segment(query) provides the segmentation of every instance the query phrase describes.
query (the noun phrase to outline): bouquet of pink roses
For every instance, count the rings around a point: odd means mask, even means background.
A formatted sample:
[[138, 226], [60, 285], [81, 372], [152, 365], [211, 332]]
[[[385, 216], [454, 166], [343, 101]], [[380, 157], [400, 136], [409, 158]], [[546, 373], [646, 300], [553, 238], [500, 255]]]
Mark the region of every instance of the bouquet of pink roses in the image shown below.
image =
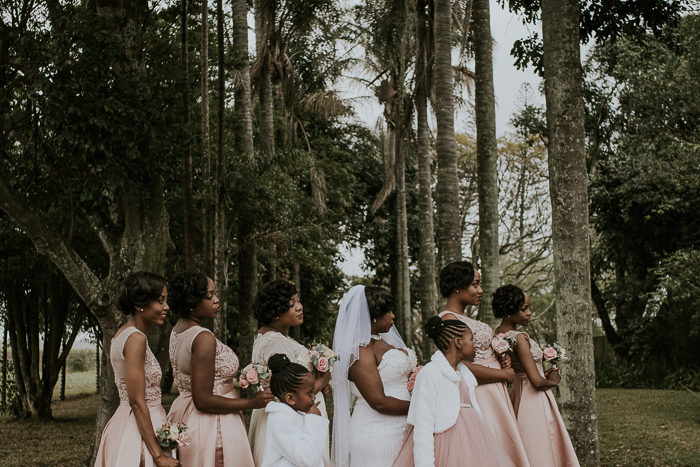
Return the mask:
[[501, 356], [504, 356], [505, 353], [509, 351], [514, 351], [516, 341], [516, 337], [508, 336], [504, 333], [500, 333], [492, 338], [492, 347], [495, 352]]
[[323, 344], [315, 344], [312, 345], [309, 353], [313, 364], [318, 371], [325, 372], [329, 370], [339, 359], [338, 355], [334, 353], [332, 349]]
[[413, 389], [414, 389], [415, 383], [416, 378], [419, 372], [423, 367], [423, 365], [419, 366], [417, 366], [411, 373], [408, 379], [407, 386], [409, 392], [412, 393]]
[[189, 436], [186, 432], [188, 428], [186, 424], [182, 423], [170, 423], [166, 422], [162, 426], [155, 431], [159, 441], [159, 444], [163, 447], [171, 449], [174, 457], [177, 458], [177, 448], [189, 446], [191, 440]]
[[242, 389], [246, 389], [250, 386], [257, 386], [258, 390], [262, 391], [264, 383], [269, 379], [270, 373], [266, 365], [260, 364], [253, 364], [251, 363], [241, 370], [239, 380], [239, 384]]
[[567, 360], [565, 348], [556, 342], [551, 345], [543, 347], [543, 357], [552, 364], [552, 368], [556, 369], [559, 362]]

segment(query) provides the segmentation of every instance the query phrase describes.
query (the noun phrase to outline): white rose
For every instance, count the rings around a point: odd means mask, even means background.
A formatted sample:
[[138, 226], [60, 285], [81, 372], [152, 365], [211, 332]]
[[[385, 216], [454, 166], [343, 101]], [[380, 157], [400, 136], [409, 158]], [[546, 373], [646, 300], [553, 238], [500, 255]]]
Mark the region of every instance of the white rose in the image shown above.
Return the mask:
[[171, 427], [170, 432], [170, 439], [173, 441], [177, 441], [179, 436], [179, 429], [176, 427]]

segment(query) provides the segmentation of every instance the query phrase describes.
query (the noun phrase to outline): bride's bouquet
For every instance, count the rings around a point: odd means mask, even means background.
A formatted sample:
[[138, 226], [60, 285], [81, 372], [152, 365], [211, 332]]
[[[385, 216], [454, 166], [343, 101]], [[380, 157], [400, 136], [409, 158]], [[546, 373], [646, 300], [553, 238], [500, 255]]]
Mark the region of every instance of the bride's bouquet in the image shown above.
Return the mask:
[[552, 364], [552, 368], [556, 369], [559, 362], [567, 360], [566, 353], [566, 349], [558, 343], [556, 342], [550, 345], [545, 345], [543, 348], [543, 357]]
[[309, 352], [312, 363], [318, 371], [327, 372], [340, 358], [334, 351], [324, 344], [313, 344]]
[[177, 458], [177, 449], [180, 447], [185, 447], [190, 445], [191, 441], [190, 437], [187, 433], [188, 426], [183, 423], [171, 423], [167, 422], [162, 425], [163, 426], [155, 431], [158, 438], [159, 442], [162, 447], [171, 449], [174, 457]]
[[419, 366], [417, 366], [411, 373], [408, 379], [407, 386], [408, 390], [411, 394], [413, 390], [415, 385], [415, 381], [417, 376], [419, 372], [423, 367], [423, 365]]
[[239, 384], [242, 389], [245, 389], [251, 386], [256, 387], [261, 391], [264, 390], [264, 384], [269, 383], [270, 372], [266, 365], [262, 364], [252, 364], [252, 363], [241, 369], [239, 380]]
[[492, 347], [494, 351], [502, 357], [509, 351], [514, 351], [516, 341], [516, 337], [509, 336], [504, 333], [499, 333], [492, 338]]

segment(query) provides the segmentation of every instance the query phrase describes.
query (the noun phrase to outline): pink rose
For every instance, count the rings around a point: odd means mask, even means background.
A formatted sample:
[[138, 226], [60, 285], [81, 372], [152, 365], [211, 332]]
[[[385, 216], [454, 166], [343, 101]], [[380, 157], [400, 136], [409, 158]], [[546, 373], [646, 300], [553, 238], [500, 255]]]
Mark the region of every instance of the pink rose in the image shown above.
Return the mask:
[[552, 347], [547, 347], [543, 352], [544, 358], [549, 361], [553, 360], [553, 359], [557, 358], [558, 355], [556, 350]]
[[186, 447], [190, 445], [191, 441], [191, 439], [187, 432], [181, 432], [177, 441], [178, 445], [181, 447]]
[[245, 389], [249, 387], [250, 385], [249, 381], [242, 377], [240, 378], [239, 379], [239, 384], [242, 389]]
[[408, 382], [407, 387], [410, 393], [411, 392], [412, 392], [414, 388], [415, 384], [415, 378], [410, 378]]
[[328, 359], [324, 357], [319, 357], [318, 362], [317, 369], [322, 372], [324, 372], [328, 371], [330, 367]]
[[492, 346], [495, 352], [499, 354], [503, 354], [509, 350], [509, 346], [508, 342], [502, 339], [494, 339], [492, 342]]
[[506, 334], [504, 333], [499, 333], [495, 336], [499, 339], [504, 339], [506, 336]]
[[245, 379], [247, 379], [250, 384], [258, 384], [259, 382], [258, 374], [256, 370], [252, 368], [248, 369], [245, 373]]
[[318, 351], [314, 350], [310, 351], [310, 356], [315, 357], [320, 357], [320, 355]]

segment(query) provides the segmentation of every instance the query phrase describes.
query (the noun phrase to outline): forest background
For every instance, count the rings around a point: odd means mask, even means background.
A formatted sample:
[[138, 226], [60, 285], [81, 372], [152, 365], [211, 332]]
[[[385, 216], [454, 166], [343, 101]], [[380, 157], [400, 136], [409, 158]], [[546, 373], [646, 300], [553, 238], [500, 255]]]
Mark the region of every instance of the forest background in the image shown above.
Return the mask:
[[[94, 437], [96, 441], [118, 402], [108, 355], [111, 338], [124, 319], [114, 306], [116, 284], [129, 272], [143, 268], [169, 277], [182, 270], [201, 270], [215, 280], [224, 310], [210, 327], [247, 362], [256, 325], [249, 308], [259, 284], [280, 277], [296, 283], [306, 310], [304, 326], [292, 331], [301, 342], [331, 341], [339, 297], [354, 283], [384, 285], [397, 297], [397, 328], [425, 361], [433, 350], [419, 328], [439, 307], [435, 275], [444, 264], [463, 258], [472, 261], [484, 276], [484, 303], [472, 314], [493, 325], [488, 296], [499, 284], [516, 283], [529, 293], [536, 317], [531, 334], [542, 343], [560, 340], [570, 352], [560, 397], [562, 411], [583, 466], [599, 464], [594, 393], [597, 384], [700, 390], [697, 337], [700, 332], [700, 188], [699, 143], [700, 25], [694, 1], [587, 2], [546, 0], [372, 1], [343, 4], [328, 0], [193, 1], [1, 0], [0, 65], [2, 132], [0, 147], [0, 311], [3, 321], [3, 407], [23, 418], [50, 419], [52, 395], [77, 334], [87, 332], [98, 343], [100, 403]], [[491, 8], [509, 8], [526, 24], [542, 24], [542, 30], [514, 42], [512, 51], [515, 67], [531, 67], [544, 78], [540, 90], [524, 89], [509, 134], [496, 138], [490, 15]], [[361, 123], [339, 86], [349, 80], [363, 86], [384, 111], [374, 127]], [[172, 387], [167, 351], [171, 322], [152, 332], [148, 339], [164, 370], [163, 389]], [[338, 265], [347, 246], [362, 250], [368, 277], [345, 277]], [[593, 333], [604, 336], [613, 352], [593, 362]], [[470, 114], [473, 125], [455, 132], [455, 107]], [[581, 43], [589, 46], [587, 57], [579, 57]]]

